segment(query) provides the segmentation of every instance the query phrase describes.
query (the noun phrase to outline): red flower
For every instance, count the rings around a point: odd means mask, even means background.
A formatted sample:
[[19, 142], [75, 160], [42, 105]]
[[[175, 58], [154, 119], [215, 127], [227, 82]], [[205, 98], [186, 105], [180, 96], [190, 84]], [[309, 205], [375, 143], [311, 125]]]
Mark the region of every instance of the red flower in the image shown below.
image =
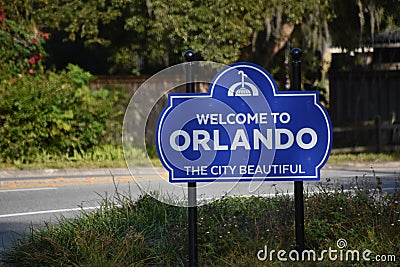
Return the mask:
[[32, 39], [32, 43], [36, 45], [37, 43], [38, 45], [38, 40], [36, 39]]
[[49, 38], [49, 33], [46, 33], [42, 31], [40, 31], [39, 34], [44, 37], [44, 39], [48, 40]]
[[32, 65], [33, 65], [37, 62], [36, 61], [35, 57], [32, 57], [28, 59], [29, 63]]
[[34, 58], [36, 61], [40, 61], [42, 57], [40, 53], [36, 53], [34, 57]]
[[29, 69], [29, 74], [34, 74], [34, 70], [33, 69]]

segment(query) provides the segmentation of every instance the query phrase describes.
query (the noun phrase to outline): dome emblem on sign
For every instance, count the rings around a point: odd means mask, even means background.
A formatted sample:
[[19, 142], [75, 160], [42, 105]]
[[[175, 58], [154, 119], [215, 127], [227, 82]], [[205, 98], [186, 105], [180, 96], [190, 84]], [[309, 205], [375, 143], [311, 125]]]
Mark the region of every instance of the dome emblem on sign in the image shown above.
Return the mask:
[[248, 78], [247, 74], [243, 73], [245, 72], [241, 70], [237, 72], [239, 73], [237, 74], [241, 75], [241, 82], [236, 83], [231, 86], [228, 91], [228, 96], [238, 96], [242, 97], [247, 96], [257, 96], [259, 95], [258, 88], [253, 84], [249, 82], [245, 82], [245, 78]]

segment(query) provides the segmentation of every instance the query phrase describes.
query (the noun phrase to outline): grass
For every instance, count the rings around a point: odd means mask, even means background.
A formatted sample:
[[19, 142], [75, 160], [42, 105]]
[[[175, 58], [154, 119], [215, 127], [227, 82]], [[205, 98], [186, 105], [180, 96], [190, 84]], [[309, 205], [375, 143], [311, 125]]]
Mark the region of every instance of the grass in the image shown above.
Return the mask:
[[[32, 230], [31, 234], [9, 251], [3, 252], [4, 266], [185, 266], [187, 262], [187, 209], [164, 204], [146, 195], [135, 201], [127, 196], [117, 194], [112, 198], [103, 200], [101, 208], [93, 212], [84, 212], [74, 220], [61, 218], [58, 224]], [[286, 195], [277, 195], [273, 198], [251, 197], [228, 197], [198, 208], [198, 246], [200, 266], [311, 266], [311, 262], [301, 262], [284, 265], [279, 261], [261, 262], [256, 257], [257, 252], [266, 246], [270, 249], [291, 251], [295, 248], [294, 233], [294, 200]], [[362, 251], [368, 249], [375, 254], [395, 254], [400, 261], [400, 191], [390, 195], [380, 193], [369, 183], [358, 180], [354, 191], [350, 192], [335, 188], [333, 184], [321, 184], [321, 193], [307, 195], [305, 199], [305, 214], [306, 246], [319, 252], [330, 247], [336, 250], [336, 241], [341, 238], [347, 239], [347, 249]], [[330, 262], [326, 256], [325, 261], [316, 263], [320, 266], [358, 266], [364, 262]], [[384, 266], [396, 266], [394, 262]]]
[[[85, 168], [125, 168], [127, 165], [124, 156], [124, 152], [122, 146], [112, 145], [102, 145], [90, 151], [82, 152], [76, 152], [72, 155], [52, 155], [45, 152], [32, 159], [27, 164], [24, 160], [0, 163], [0, 170], [22, 170], [45, 169]], [[351, 162], [377, 162], [400, 161], [400, 152], [394, 153], [369, 153], [347, 154], [332, 154], [327, 162], [330, 164], [339, 164]], [[147, 165], [147, 158], [144, 152], [137, 150], [133, 150], [129, 156], [131, 160], [131, 164], [139, 166]], [[162, 166], [158, 158], [154, 148], [150, 148], [148, 152], [151, 157], [150, 162], [156, 167]]]
[[400, 152], [395, 152], [393, 153], [358, 153], [336, 154], [332, 154], [329, 159], [327, 163], [334, 164], [339, 164], [349, 162], [381, 162], [396, 161], [400, 161]]

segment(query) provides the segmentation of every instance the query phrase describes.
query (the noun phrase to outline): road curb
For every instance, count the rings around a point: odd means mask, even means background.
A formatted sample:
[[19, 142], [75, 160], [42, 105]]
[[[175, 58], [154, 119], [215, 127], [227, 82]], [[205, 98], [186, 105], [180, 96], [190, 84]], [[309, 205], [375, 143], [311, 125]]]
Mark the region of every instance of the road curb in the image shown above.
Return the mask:
[[4, 190], [24, 188], [46, 187], [65, 186], [69, 185], [88, 184], [121, 183], [135, 182], [134, 178], [150, 180], [164, 178], [162, 179], [167, 179], [166, 171], [162, 168], [139, 167], [130, 171], [128, 168], [108, 168], [86, 169], [57, 169], [35, 170], [20, 170], [0, 171], [0, 190]]
[[[124, 168], [82, 168], [60, 169], [29, 170], [0, 170], [0, 179], [15, 178], [35, 177], [39, 178], [68, 177], [88, 175], [93, 176], [126, 176], [131, 174], [135, 175], [157, 173], [166, 173], [165, 169], [161, 167], [142, 167], [138, 166], [137, 168], [130, 168], [132, 169]], [[400, 161], [392, 161], [390, 162], [349, 162], [337, 164], [326, 164], [322, 169], [342, 169], [351, 170], [355, 169], [360, 170], [400, 170]]]

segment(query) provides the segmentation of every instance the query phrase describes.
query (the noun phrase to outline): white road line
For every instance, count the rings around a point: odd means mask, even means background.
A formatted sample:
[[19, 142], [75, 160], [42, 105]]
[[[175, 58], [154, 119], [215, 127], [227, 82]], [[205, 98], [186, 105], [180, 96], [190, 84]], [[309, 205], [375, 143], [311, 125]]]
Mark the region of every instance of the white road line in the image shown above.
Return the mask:
[[97, 209], [101, 206], [96, 206], [94, 207], [87, 207], [77, 208], [63, 209], [51, 210], [37, 211], [20, 213], [6, 214], [0, 215], [0, 218], [5, 218], [21, 216], [33, 215], [44, 214], [52, 213], [67, 212], [77, 211], [88, 210], [92, 210]]
[[0, 190], [0, 193], [9, 192], [18, 192], [29, 191], [33, 191], [50, 190], [55, 190], [58, 188], [56, 187], [44, 187], [40, 188], [27, 188], [23, 189], [25, 188], [19, 189], [12, 189]]

